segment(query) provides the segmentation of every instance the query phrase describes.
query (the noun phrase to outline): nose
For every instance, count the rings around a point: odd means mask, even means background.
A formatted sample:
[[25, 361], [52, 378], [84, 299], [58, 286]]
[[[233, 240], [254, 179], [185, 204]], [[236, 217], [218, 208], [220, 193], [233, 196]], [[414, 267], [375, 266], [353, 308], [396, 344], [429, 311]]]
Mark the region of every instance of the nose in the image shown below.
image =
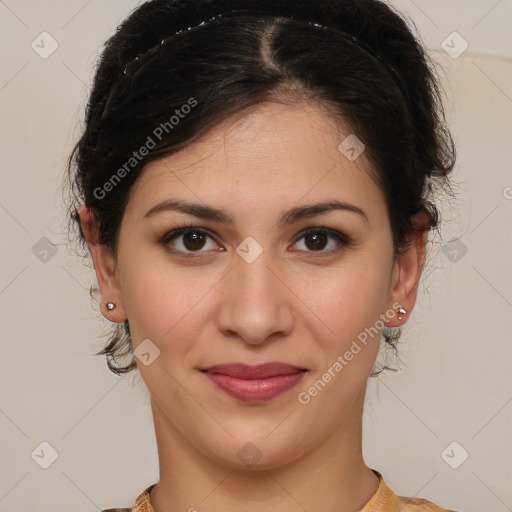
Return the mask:
[[269, 340], [284, 337], [290, 334], [293, 328], [294, 318], [294, 304], [297, 299], [285, 282], [284, 271], [284, 265], [272, 264], [271, 259], [264, 250], [257, 259], [249, 263], [237, 254], [234, 258], [233, 267], [225, 278], [217, 316], [218, 329], [226, 337], [237, 337], [249, 344], [254, 345], [262, 344]]

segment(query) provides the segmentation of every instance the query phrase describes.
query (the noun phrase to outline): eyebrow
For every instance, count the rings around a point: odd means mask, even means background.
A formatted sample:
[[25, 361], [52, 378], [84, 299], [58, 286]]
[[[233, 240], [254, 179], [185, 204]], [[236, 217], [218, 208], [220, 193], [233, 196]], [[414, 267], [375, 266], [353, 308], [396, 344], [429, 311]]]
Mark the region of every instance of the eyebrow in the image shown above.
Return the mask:
[[[145, 219], [165, 211], [177, 211], [206, 220], [215, 221], [227, 224], [233, 224], [235, 219], [226, 212], [213, 207], [197, 203], [173, 200], [166, 200], [152, 207], [144, 216]], [[277, 224], [284, 226], [290, 225], [302, 219], [316, 216], [331, 211], [345, 211], [355, 213], [359, 215], [369, 224], [369, 218], [364, 211], [355, 205], [345, 202], [336, 200], [332, 200], [304, 206], [296, 207], [281, 213]]]

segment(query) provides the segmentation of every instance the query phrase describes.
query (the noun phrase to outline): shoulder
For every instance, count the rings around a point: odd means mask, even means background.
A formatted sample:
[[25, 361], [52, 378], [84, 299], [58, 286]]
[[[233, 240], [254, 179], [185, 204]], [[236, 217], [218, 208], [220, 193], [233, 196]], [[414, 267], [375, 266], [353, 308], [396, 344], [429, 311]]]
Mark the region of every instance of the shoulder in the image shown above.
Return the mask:
[[132, 507], [124, 508], [115, 508], [103, 509], [99, 512], [154, 512], [150, 500], [150, 494], [152, 490], [156, 483], [154, 483], [141, 492], [135, 501]]
[[375, 494], [365, 507], [362, 512], [377, 512], [381, 511], [406, 512], [457, 512], [455, 511], [443, 508], [425, 499], [401, 496], [394, 493], [387, 485], [381, 473], [374, 469], [374, 473], [379, 477], [379, 486]]

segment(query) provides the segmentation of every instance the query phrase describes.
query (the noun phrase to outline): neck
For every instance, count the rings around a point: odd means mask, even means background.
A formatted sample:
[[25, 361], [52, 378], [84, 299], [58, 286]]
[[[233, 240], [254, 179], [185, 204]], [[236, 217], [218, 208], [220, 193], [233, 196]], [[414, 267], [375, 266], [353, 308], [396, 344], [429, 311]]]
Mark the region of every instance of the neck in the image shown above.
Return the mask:
[[363, 397], [359, 404], [319, 446], [313, 447], [298, 458], [291, 459], [285, 464], [275, 464], [271, 467], [259, 469], [257, 465], [249, 468], [225, 464], [193, 446], [176, 429], [152, 399], [152, 405], [159, 456], [160, 478], [151, 493], [151, 502], [155, 512], [181, 512], [185, 511], [218, 512], [297, 512], [307, 510], [321, 510], [325, 512], [360, 511], [376, 492], [378, 487], [378, 478], [372, 470], [365, 465], [362, 455], [362, 442], [361, 427]]

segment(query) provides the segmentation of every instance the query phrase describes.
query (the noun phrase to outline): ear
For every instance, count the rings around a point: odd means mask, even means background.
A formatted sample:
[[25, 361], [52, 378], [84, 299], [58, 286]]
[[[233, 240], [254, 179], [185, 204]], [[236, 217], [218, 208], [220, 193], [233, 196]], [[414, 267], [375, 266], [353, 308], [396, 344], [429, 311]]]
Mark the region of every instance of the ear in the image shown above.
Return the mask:
[[[425, 260], [426, 250], [426, 241], [429, 230], [428, 217], [424, 211], [415, 216], [414, 222], [416, 226], [420, 231], [414, 233], [408, 239], [410, 246], [405, 252], [396, 258], [394, 265], [392, 279], [392, 285], [390, 293], [388, 308], [395, 311], [395, 315], [390, 321], [385, 324], [391, 327], [397, 327], [405, 323], [413, 309], [416, 301], [418, 285], [420, 280]], [[400, 306], [407, 312], [404, 314], [398, 312]]]
[[[116, 263], [114, 255], [111, 250], [99, 242], [99, 226], [93, 210], [83, 205], [78, 211], [80, 218], [82, 230], [86, 239], [93, 260], [98, 283], [101, 295], [100, 304], [100, 309], [104, 317], [113, 322], [120, 323], [126, 321], [126, 314], [122, 299], [121, 291], [116, 272]], [[109, 310], [106, 304], [110, 302], [114, 303], [116, 308]]]

